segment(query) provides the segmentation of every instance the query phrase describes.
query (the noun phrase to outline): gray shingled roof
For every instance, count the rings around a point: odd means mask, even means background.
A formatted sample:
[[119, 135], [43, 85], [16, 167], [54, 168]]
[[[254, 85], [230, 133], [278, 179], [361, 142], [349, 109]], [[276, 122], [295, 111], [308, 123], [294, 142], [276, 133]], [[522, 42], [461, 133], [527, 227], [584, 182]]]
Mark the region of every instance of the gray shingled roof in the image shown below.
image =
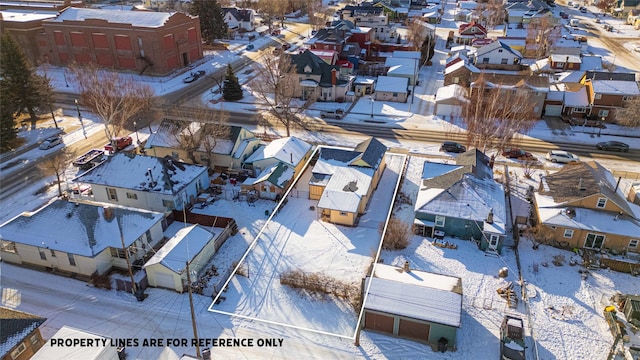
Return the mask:
[[376, 138], [372, 137], [358, 144], [354, 150], [362, 153], [358, 158], [368, 164], [372, 168], [377, 169], [378, 165], [379, 165], [387, 150], [387, 147], [380, 142]]
[[26, 313], [3, 307], [0, 307], [0, 357], [4, 357], [12, 349], [20, 343], [32, 332], [48, 319], [31, 314]]

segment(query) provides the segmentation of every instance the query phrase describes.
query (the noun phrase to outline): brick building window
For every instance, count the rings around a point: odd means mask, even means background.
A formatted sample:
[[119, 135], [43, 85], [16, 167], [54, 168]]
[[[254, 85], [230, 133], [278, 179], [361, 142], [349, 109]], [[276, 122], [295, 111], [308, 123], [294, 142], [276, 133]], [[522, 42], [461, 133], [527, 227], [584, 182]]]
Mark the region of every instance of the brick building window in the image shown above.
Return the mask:
[[115, 35], [114, 40], [115, 38], [115, 42], [116, 50], [132, 50], [132, 45], [129, 36], [125, 35]]
[[71, 32], [70, 35], [71, 42], [72, 46], [77, 47], [87, 47], [87, 43], [86, 38], [84, 34], [80, 32]]
[[92, 36], [93, 44], [95, 49], [108, 49], [109, 47], [108, 39], [106, 35], [102, 33], [93, 33]]
[[54, 31], [54, 38], [55, 44], [60, 46], [65, 45], [64, 34], [60, 31]]

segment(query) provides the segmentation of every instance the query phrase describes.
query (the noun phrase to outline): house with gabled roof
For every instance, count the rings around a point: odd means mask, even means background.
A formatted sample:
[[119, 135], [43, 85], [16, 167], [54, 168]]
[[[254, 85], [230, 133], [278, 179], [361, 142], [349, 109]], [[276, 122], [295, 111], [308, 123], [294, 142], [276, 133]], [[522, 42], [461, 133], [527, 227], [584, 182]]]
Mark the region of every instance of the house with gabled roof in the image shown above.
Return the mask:
[[116, 153], [97, 166], [73, 179], [72, 182], [79, 184], [88, 184], [91, 188], [91, 194], [89, 198], [94, 201], [109, 203], [153, 211], [166, 212], [176, 209], [180, 210], [194, 202], [200, 192], [208, 188], [210, 184], [207, 167], [184, 163], [167, 157], [163, 158], [125, 153]]
[[479, 38], [484, 39], [487, 35], [487, 29], [482, 25], [474, 21], [463, 24], [459, 26], [457, 33], [453, 36], [456, 43], [470, 45], [474, 40]]
[[378, 263], [374, 265], [373, 274], [365, 279], [364, 288], [368, 290], [363, 307], [364, 314], [362, 327], [366, 330], [378, 332], [397, 337], [404, 338], [429, 344], [436, 351], [455, 350], [457, 330], [462, 324], [462, 305], [463, 295], [462, 280], [458, 277], [411, 269], [407, 261], [404, 267], [398, 267]]
[[42, 317], [2, 306], [0, 309], [0, 329], [2, 329], [0, 337], [0, 359], [14, 360], [29, 359], [45, 344], [39, 327], [48, 319]]
[[482, 72], [474, 65], [466, 61], [458, 61], [445, 68], [444, 75], [444, 86], [455, 84], [459, 85], [463, 87], [469, 87], [474, 77]]
[[504, 186], [494, 180], [489, 158], [477, 149], [472, 149], [458, 156], [454, 165], [425, 161], [423, 167], [422, 179], [415, 204], [415, 212], [414, 227], [416, 234], [432, 238], [436, 237], [449, 236], [475, 241], [480, 249], [500, 252], [507, 234], [506, 227], [507, 221]]
[[[174, 122], [164, 120], [156, 132], [152, 133], [145, 144], [145, 154], [163, 158], [168, 156], [177, 161], [199, 164], [226, 171], [236, 171], [242, 168], [243, 162], [259, 147], [261, 140], [250, 131], [243, 127], [235, 126], [225, 126], [213, 131], [213, 135], [204, 135], [203, 132], [208, 130], [203, 128], [203, 123], [193, 122], [183, 128]], [[193, 159], [180, 143], [187, 142], [189, 138], [201, 139], [199, 147], [193, 151]]]
[[353, 77], [341, 75], [340, 66], [329, 64], [310, 50], [305, 50], [303, 53], [291, 55], [291, 61], [296, 71], [296, 75], [299, 79], [300, 85], [298, 88], [299, 93], [294, 95], [304, 100], [311, 99], [319, 101], [328, 101], [332, 102], [344, 100], [346, 92], [350, 90]]
[[461, 115], [465, 104], [468, 103], [467, 94], [467, 90], [458, 84], [452, 84], [438, 88], [435, 99], [435, 106], [434, 115], [436, 115], [444, 118], [448, 117], [453, 118], [457, 117]]
[[615, 179], [611, 172], [595, 161], [567, 164], [557, 172], [542, 177], [538, 190], [534, 195], [535, 221], [551, 233], [550, 245], [568, 248], [582, 248], [598, 250], [613, 250], [619, 253], [631, 252], [640, 254], [640, 206], [629, 202], [620, 188], [619, 179]]
[[116, 342], [105, 336], [64, 325], [63, 327], [54, 334], [51, 339], [65, 339], [65, 341], [80, 342], [87, 339], [91, 339], [95, 341], [93, 346], [61, 346], [57, 343], [53, 345], [51, 340], [47, 341], [44, 345], [35, 355], [31, 360], [47, 360], [54, 359], [77, 360], [119, 360], [125, 358], [125, 354], [126, 348], [114, 346]]
[[623, 107], [626, 101], [640, 96], [640, 86], [635, 73], [613, 73], [601, 71], [587, 71], [580, 82], [586, 86], [590, 104], [590, 108], [587, 116], [610, 123], [616, 123], [616, 110]]
[[109, 10], [68, 7], [55, 18], [42, 21], [43, 31], [37, 38], [42, 62], [58, 66], [67, 66], [73, 63], [82, 65], [91, 64], [110, 69], [153, 75], [164, 75], [187, 66], [204, 57], [199, 18], [180, 12], [154, 12]]
[[392, 77], [407, 78], [409, 81], [408, 85], [415, 85], [417, 75], [419, 71], [420, 61], [420, 57], [419, 52], [409, 52], [411, 53], [415, 53], [417, 57], [406, 57], [398, 56], [394, 55], [404, 53], [401, 51], [395, 51], [393, 57], [386, 58], [385, 63], [385, 68], [387, 68], [386, 76]]
[[333, 223], [351, 226], [356, 226], [359, 215], [363, 214], [373, 191], [376, 188], [386, 166], [385, 155], [387, 148], [375, 138], [371, 138], [359, 144], [352, 150], [337, 148], [321, 147], [318, 152], [318, 158], [312, 170], [312, 176], [309, 182], [310, 191], [309, 196], [311, 200], [317, 200], [322, 219]]
[[246, 169], [252, 170], [254, 177], [258, 178], [263, 171], [279, 163], [285, 164], [292, 168], [294, 173], [294, 177], [302, 171], [313, 150], [312, 145], [296, 137], [292, 136], [271, 141], [269, 144], [260, 146], [249, 158], [247, 158], [244, 165]]
[[131, 264], [141, 259], [163, 239], [163, 213], [149, 211], [100, 203], [75, 202], [57, 199], [37, 210], [21, 214], [0, 226], [1, 252], [3, 261], [72, 275], [88, 279], [95, 274], [102, 275], [114, 268], [127, 270], [127, 259]]
[[196, 224], [186, 225], [176, 232], [143, 266], [150, 286], [174, 290], [181, 293], [185, 291], [188, 285], [187, 280], [186, 265], [188, 261], [190, 271], [197, 273], [203, 273], [207, 264], [228, 236], [222, 228], [206, 227]]
[[254, 9], [243, 9], [234, 7], [232, 8], [222, 8], [224, 16], [224, 20], [227, 24], [229, 30], [236, 31], [240, 30], [245, 31], [253, 31], [255, 27]]
[[255, 191], [259, 198], [273, 200], [277, 200], [281, 199], [284, 193], [294, 181], [295, 169], [290, 165], [282, 162], [278, 162], [267, 167], [259, 174], [255, 177], [248, 177], [241, 185], [241, 190], [247, 192]]
[[519, 66], [523, 57], [518, 51], [514, 50], [503, 42], [498, 40], [477, 49], [478, 50], [469, 57], [474, 65], [481, 69], [486, 68], [510, 70], [519, 70]]

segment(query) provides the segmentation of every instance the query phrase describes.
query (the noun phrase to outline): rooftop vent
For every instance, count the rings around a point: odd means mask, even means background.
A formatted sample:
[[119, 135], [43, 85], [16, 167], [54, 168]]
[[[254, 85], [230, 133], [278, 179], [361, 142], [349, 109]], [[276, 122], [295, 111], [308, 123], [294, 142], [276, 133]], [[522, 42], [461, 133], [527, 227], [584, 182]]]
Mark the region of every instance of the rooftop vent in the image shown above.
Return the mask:
[[356, 192], [358, 189], [357, 185], [357, 181], [350, 181], [343, 189], [343, 191], [348, 192]]
[[576, 213], [575, 209], [571, 208], [567, 208], [569, 209], [566, 209], [566, 215], [570, 218], [575, 218], [576, 214]]

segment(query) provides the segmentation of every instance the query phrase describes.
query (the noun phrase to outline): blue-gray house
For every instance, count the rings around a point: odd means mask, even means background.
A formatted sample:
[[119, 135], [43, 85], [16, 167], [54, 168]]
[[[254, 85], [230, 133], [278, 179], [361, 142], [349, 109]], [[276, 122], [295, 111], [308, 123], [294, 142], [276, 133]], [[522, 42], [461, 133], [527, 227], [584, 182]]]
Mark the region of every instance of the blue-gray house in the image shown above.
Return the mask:
[[457, 156], [455, 164], [447, 164], [425, 161], [421, 182], [415, 206], [415, 215], [414, 226], [416, 234], [428, 237], [447, 236], [476, 241], [482, 250], [491, 250], [500, 252], [506, 235], [506, 219], [505, 194], [503, 186], [494, 180], [489, 158], [481, 152], [474, 149]]

